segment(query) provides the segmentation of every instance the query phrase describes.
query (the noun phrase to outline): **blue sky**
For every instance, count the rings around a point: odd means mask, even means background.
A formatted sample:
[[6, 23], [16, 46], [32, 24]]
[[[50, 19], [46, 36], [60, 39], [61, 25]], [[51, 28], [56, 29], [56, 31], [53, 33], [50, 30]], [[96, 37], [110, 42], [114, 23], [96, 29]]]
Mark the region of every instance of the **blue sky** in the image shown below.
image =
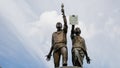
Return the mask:
[[[65, 11], [68, 20], [69, 15], [75, 14], [79, 16], [79, 25], [75, 25], [79, 27], [80, 27], [82, 31], [82, 35], [85, 39], [87, 45], [88, 53], [91, 59], [91, 64], [87, 64], [85, 59], [84, 62], [84, 67], [87, 68], [118, 68], [120, 67], [119, 63], [120, 59], [120, 53], [119, 55], [120, 47], [120, 22], [120, 1], [118, 0], [0, 0], [0, 66], [3, 68], [53, 68], [53, 58], [51, 58], [51, 61], [47, 62], [45, 57], [48, 53], [51, 45], [51, 38], [52, 32], [56, 31], [55, 24], [59, 21], [63, 23], [61, 13], [61, 3], [64, 3], [65, 7]], [[68, 21], [69, 28], [67, 36], [68, 42], [67, 47], [68, 45], [69, 54], [68, 65], [72, 67], [71, 54], [71, 47], [70, 32], [71, 26]]]

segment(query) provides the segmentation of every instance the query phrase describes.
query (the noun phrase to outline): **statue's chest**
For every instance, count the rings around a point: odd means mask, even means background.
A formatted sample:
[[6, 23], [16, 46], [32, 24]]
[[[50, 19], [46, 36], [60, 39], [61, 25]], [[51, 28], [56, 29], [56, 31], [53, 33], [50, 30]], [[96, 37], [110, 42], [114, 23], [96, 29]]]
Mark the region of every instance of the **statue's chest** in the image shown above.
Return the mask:
[[83, 41], [81, 37], [77, 36], [75, 36], [73, 41], [75, 42], [73, 43], [82, 43], [82, 41]]

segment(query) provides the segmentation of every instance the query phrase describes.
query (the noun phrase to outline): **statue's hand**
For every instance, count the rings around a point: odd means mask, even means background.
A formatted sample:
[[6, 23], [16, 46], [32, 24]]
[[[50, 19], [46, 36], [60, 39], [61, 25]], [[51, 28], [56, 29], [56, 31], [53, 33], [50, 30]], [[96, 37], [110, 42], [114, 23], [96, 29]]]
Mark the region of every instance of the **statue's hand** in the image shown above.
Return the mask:
[[46, 55], [47, 58], [46, 59], [48, 62], [51, 58], [51, 55]]
[[90, 64], [91, 59], [88, 57], [86, 57], [87, 63]]

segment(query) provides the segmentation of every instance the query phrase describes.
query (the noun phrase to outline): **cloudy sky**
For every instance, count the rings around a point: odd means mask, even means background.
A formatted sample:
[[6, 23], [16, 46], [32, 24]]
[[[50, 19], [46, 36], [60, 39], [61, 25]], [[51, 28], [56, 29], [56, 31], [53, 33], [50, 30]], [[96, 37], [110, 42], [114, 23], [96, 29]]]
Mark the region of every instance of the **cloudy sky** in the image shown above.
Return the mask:
[[[5, 68], [53, 68], [54, 66], [53, 62], [53, 58], [51, 58], [51, 61], [47, 62], [45, 57], [48, 53], [50, 49], [51, 43], [51, 36], [54, 31], [56, 31], [55, 24], [59, 21], [63, 23], [62, 17], [61, 14], [61, 3], [64, 3], [65, 7], [65, 10], [67, 18], [68, 19], [70, 15], [74, 14], [79, 16], [79, 25], [75, 25], [81, 28], [82, 32], [81, 36], [85, 39], [88, 51], [88, 53], [91, 59], [91, 64], [87, 64], [85, 59], [84, 62], [84, 67], [87, 68], [119, 68], [120, 66], [119, 61], [120, 63], [120, 53], [119, 55], [120, 49], [120, 0], [0, 0], [0, 67]], [[68, 25], [69, 27], [67, 36], [68, 42], [67, 47], [68, 45], [69, 54], [68, 65], [72, 67], [71, 54], [71, 43], [70, 34], [71, 26], [68, 21]]]

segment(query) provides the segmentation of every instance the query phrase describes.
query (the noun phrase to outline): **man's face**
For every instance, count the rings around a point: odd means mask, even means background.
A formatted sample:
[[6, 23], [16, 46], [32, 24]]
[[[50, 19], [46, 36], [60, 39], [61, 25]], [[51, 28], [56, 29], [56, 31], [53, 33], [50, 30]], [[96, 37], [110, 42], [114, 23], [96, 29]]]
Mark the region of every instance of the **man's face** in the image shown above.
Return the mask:
[[75, 34], [78, 34], [76, 35], [81, 34], [81, 32], [80, 28], [76, 27], [78, 28], [75, 28]]
[[62, 25], [59, 21], [56, 25], [57, 30], [58, 29], [61, 29], [62, 27]]

